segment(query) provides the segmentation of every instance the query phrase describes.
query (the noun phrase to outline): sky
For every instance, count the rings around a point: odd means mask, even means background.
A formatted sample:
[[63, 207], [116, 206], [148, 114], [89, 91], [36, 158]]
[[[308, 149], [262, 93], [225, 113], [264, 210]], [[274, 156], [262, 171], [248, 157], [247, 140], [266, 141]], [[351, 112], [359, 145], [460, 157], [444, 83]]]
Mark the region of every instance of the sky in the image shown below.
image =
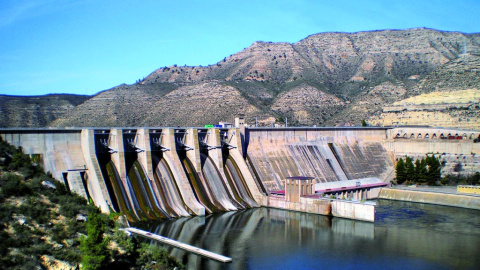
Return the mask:
[[158, 68], [171, 65], [204, 66], [214, 64], [226, 57], [242, 50], [256, 41], [287, 42], [294, 43], [310, 35], [323, 32], [352, 32], [387, 29], [403, 29], [421, 27], [468, 33], [480, 33], [480, 0], [421, 0], [383, 1], [365, 0], [361, 1], [327, 0], [275, 0], [271, 1], [249, 0], [98, 0], [0, 0], [0, 95], [42, 95], [52, 93], [63, 93], [91, 95], [124, 83], [131, 84], [145, 77]]

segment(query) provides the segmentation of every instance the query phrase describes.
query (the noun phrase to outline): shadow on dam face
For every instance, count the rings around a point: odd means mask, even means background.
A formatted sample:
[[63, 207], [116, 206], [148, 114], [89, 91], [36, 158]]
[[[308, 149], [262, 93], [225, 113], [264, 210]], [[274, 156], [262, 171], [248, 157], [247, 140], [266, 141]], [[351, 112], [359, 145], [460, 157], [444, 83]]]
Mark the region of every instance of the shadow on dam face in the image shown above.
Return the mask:
[[[191, 209], [185, 196], [190, 192], [195, 203], [204, 208], [207, 213], [226, 211], [257, 207], [258, 203], [252, 198], [252, 193], [245, 179], [244, 174], [238, 167], [237, 161], [228, 154], [231, 149], [224, 149], [219, 138], [209, 139], [207, 135], [219, 137], [219, 134], [212, 131], [202, 131], [197, 139], [203, 142], [194, 141], [193, 147], [186, 146], [185, 136], [188, 133], [184, 130], [174, 133], [148, 133], [152, 137], [147, 137], [145, 132], [130, 130], [120, 131], [116, 130], [111, 132], [103, 132], [95, 134], [96, 158], [100, 167], [107, 191], [112, 203], [111, 210], [125, 214], [130, 221], [170, 218], [195, 215], [195, 211]], [[188, 156], [187, 151], [191, 151], [196, 154]], [[181, 184], [184, 178], [187, 185]], [[217, 147], [211, 147], [212, 141]], [[161, 145], [170, 142], [169, 146]], [[149, 141], [143, 143], [141, 139]], [[192, 161], [192, 157], [197, 161]]]

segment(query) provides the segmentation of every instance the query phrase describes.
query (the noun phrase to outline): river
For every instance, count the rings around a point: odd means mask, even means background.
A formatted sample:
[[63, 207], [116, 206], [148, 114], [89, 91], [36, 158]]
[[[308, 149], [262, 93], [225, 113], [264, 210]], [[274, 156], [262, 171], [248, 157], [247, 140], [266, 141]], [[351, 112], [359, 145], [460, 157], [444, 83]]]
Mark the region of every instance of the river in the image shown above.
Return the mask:
[[208, 216], [176, 219], [154, 224], [143, 224], [140, 228], [232, 258], [234, 262], [225, 264], [218, 262], [166, 246], [170, 253], [184, 263], [190, 269], [480, 269], [480, 211], [459, 208], [384, 200], [377, 200], [375, 223], [371, 223], [268, 208], [261, 208], [213, 214]]

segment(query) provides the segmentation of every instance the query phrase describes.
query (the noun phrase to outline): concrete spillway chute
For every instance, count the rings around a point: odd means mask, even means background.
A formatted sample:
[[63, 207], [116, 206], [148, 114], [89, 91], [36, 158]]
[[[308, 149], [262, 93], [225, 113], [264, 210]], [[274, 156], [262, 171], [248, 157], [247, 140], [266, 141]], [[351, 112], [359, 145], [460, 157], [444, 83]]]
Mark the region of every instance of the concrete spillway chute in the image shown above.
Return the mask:
[[[200, 215], [205, 215], [205, 209], [196, 199], [193, 191], [184, 170], [177, 151], [183, 151], [189, 156], [194, 157], [196, 151], [190, 151], [195, 149], [187, 145], [195, 145], [195, 143], [188, 141], [187, 136], [193, 135], [194, 132], [189, 133], [185, 130], [163, 129], [158, 137], [159, 144], [164, 146], [164, 150], [168, 147], [169, 151], [164, 151], [154, 142], [151, 143], [162, 153], [158, 153], [163, 159], [174, 181], [185, 207], [191, 214]], [[153, 129], [151, 132], [152, 138], [155, 138]]]

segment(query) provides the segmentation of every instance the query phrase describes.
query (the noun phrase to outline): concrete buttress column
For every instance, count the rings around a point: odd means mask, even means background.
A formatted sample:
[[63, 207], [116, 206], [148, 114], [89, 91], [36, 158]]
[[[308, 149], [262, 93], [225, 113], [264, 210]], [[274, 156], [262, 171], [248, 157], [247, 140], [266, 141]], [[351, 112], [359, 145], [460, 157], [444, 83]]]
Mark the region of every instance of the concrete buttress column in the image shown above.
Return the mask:
[[186, 154], [187, 158], [191, 161], [197, 173], [201, 173], [201, 163], [199, 146], [198, 135], [198, 130], [192, 128], [186, 130], [187, 134], [185, 134], [185, 144], [195, 149], [193, 150], [187, 151]]
[[260, 191], [240, 151], [242, 147], [241, 142], [241, 137], [239, 129], [228, 129], [228, 138], [232, 138], [229, 143], [232, 147], [237, 147], [229, 150], [230, 156], [231, 155], [238, 167], [241, 173], [254, 200], [260, 205], [263, 200], [264, 195]]
[[144, 169], [147, 176], [150, 180], [152, 180], [154, 176], [153, 175], [153, 170], [151, 150], [150, 137], [149, 130], [147, 129], [138, 129], [136, 133], [136, 146], [142, 150], [144, 150], [137, 153], [137, 159]]
[[220, 177], [224, 184], [231, 199], [231, 200], [235, 201], [238, 205], [241, 205], [235, 198], [232, 188], [228, 182], [224, 171], [223, 162], [221, 142], [220, 135], [220, 130], [215, 128], [210, 128], [212, 129], [208, 129], [207, 138], [207, 144], [215, 147], [220, 146], [219, 148], [215, 148], [208, 151], [208, 155], [214, 163], [220, 174]]
[[[185, 173], [181, 162], [176, 151], [176, 146], [174, 133], [174, 129], [163, 129], [162, 132], [162, 143], [165, 147], [170, 148], [170, 151], [163, 152], [164, 158], [172, 173], [177, 186], [184, 202], [191, 211], [196, 215], [205, 215], [205, 208], [197, 201], [191, 186], [187, 177]], [[195, 152], [193, 150], [186, 152]]]
[[100, 207], [101, 211], [105, 213], [109, 213], [109, 205], [112, 205], [112, 203], [106, 186], [101, 172], [101, 169], [96, 156], [95, 148], [94, 131], [90, 129], [83, 129], [81, 132], [81, 147], [83, 152], [85, 163], [87, 169], [86, 173], [88, 176], [87, 187], [92, 199], [97, 206]]
[[111, 129], [110, 132], [108, 146], [116, 151], [111, 154], [111, 160], [114, 164], [116, 168], [131, 205], [135, 205], [133, 201], [133, 197], [130, 191], [129, 186], [127, 182], [127, 175], [125, 159], [125, 154], [122, 130], [118, 129]]

